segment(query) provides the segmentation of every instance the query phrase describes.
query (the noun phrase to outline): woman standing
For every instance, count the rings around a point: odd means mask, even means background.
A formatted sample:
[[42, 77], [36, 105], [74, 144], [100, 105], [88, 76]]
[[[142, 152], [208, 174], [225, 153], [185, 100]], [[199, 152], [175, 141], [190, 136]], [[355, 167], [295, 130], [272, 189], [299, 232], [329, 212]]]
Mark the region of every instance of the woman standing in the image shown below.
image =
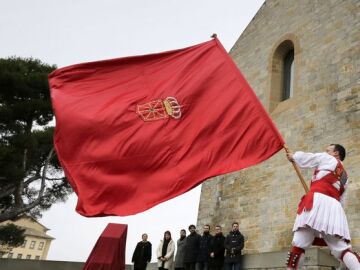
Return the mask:
[[171, 233], [167, 230], [164, 234], [164, 239], [160, 241], [160, 243], [157, 250], [158, 266], [159, 270], [163, 270], [167, 269], [168, 270], [172, 270], [173, 268], [175, 245], [172, 239], [171, 238]]

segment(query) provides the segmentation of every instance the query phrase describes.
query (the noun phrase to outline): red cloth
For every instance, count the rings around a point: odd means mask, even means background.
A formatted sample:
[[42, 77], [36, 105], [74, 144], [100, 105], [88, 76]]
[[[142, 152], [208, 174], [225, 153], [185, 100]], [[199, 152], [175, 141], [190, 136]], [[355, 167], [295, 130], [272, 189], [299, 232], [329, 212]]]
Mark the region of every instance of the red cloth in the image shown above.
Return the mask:
[[344, 186], [340, 183], [340, 190], [336, 189], [333, 185], [335, 183], [339, 180], [343, 172], [346, 173], [343, 166], [339, 160], [335, 171], [332, 171], [320, 179], [312, 182], [311, 183], [310, 189], [308, 193], [302, 197], [300, 202], [298, 206], [297, 214], [301, 214], [304, 210], [309, 211], [313, 208], [313, 200], [315, 192], [324, 194], [335, 199], [339, 201], [341, 196], [344, 191]]
[[85, 264], [82, 270], [125, 270], [125, 254], [127, 231], [127, 225], [119, 224], [109, 223], [101, 235], [96, 243]]
[[[59, 159], [71, 184], [78, 196], [77, 211], [84, 216], [129, 215], [144, 211], [162, 202], [184, 193], [210, 177], [242, 169], [266, 160], [282, 148], [284, 141], [254, 93], [218, 40], [216, 39], [204, 43], [183, 49], [155, 54], [79, 64], [59, 69], [49, 75], [52, 103], [56, 118], [55, 145]], [[166, 113], [166, 106], [171, 107]]]
[[313, 242], [312, 245], [315, 246], [327, 246], [327, 245], [324, 239], [319, 237], [315, 237]]

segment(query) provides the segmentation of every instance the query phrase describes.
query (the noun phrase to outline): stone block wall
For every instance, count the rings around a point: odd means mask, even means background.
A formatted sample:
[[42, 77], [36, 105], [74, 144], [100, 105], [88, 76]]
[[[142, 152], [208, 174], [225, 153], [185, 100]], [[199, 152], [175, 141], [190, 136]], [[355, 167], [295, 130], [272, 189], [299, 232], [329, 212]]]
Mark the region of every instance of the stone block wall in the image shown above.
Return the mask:
[[[250, 84], [282, 134], [290, 149], [321, 153], [329, 143], [341, 143], [347, 148], [347, 157], [344, 163], [350, 177], [347, 197], [345, 204], [353, 245], [360, 250], [360, 74], [360, 2], [356, 0], [307, 0], [301, 1], [279, 0], [267, 0], [230, 51], [231, 56]], [[293, 223], [298, 202], [304, 192], [292, 166], [286, 158], [283, 150], [270, 159], [258, 165], [238, 172], [216, 177], [205, 182], [202, 187], [198, 218], [198, 226], [208, 223], [213, 225], [221, 224], [226, 232], [230, 229], [232, 221], [239, 221], [240, 229], [246, 237], [245, 253], [249, 254], [287, 249], [291, 245]], [[277, 70], [274, 66], [274, 52], [284, 40], [290, 40], [294, 45], [295, 58], [294, 63], [294, 96], [284, 101], [271, 102], [272, 91], [277, 91], [271, 74]], [[304, 171], [305, 178], [310, 179], [311, 171]]]

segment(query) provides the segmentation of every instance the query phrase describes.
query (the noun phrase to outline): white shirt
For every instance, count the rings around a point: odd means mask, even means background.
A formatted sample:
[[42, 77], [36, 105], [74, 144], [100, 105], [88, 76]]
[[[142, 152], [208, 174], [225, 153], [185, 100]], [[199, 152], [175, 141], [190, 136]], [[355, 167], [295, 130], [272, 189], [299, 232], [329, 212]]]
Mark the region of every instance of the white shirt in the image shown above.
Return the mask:
[[292, 156], [297, 164], [302, 168], [315, 168], [319, 171], [318, 172], [317, 174], [313, 176], [312, 181], [314, 181], [318, 180], [328, 174], [332, 171], [334, 171], [338, 163], [337, 159], [334, 157], [325, 152], [321, 153], [307, 153], [299, 151]]
[[[300, 151], [294, 153], [293, 157], [296, 163], [302, 168], [314, 168], [319, 171], [312, 177], [312, 182], [316, 181], [320, 179], [326, 175], [332, 172], [337, 168], [338, 160], [334, 157], [325, 152], [321, 153], [307, 153]], [[340, 181], [337, 181], [332, 185], [340, 191]], [[341, 203], [344, 203], [345, 191], [340, 198]], [[347, 184], [346, 182], [345, 187], [346, 191]]]

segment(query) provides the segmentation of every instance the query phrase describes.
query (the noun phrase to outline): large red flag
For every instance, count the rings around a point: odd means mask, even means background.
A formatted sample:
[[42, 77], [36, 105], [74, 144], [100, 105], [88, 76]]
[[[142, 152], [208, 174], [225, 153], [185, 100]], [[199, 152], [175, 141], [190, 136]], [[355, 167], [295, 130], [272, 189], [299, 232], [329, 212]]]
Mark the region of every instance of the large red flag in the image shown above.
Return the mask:
[[77, 211], [84, 216], [123, 215], [135, 214], [188, 191], [210, 177], [242, 169], [266, 160], [282, 148], [284, 141], [254, 93], [227, 53], [218, 40], [214, 39], [205, 43], [182, 49], [157, 54], [129, 57], [74, 65], [56, 70], [49, 77], [52, 102], [56, 118], [55, 145], [57, 153], [66, 175], [78, 196]]

